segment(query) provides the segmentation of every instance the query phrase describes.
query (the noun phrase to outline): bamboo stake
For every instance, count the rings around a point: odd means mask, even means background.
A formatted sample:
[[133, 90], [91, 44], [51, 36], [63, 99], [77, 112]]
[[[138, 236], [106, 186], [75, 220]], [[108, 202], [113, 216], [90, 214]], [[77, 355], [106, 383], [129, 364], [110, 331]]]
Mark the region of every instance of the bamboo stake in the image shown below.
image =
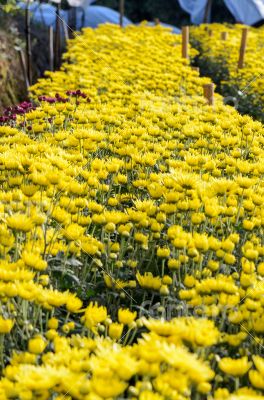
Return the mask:
[[25, 82], [26, 89], [28, 89], [29, 85], [27, 73], [26, 63], [25, 61], [24, 54], [21, 48], [18, 48], [17, 50], [18, 52], [20, 63], [24, 78], [24, 82]]
[[238, 68], [238, 69], [242, 69], [244, 66], [245, 61], [245, 57], [247, 42], [248, 32], [248, 28], [243, 28], [242, 33], [240, 49], [239, 55]]
[[49, 29], [49, 52], [50, 70], [53, 71], [54, 71], [54, 33], [53, 26], [50, 26]]
[[189, 41], [189, 26], [186, 26], [182, 28], [182, 58], [188, 59], [189, 57], [188, 49]]
[[25, 12], [25, 26], [26, 46], [26, 67], [28, 82], [30, 86], [32, 83], [32, 56], [31, 37], [31, 31], [29, 3], [29, 0], [28, 0], [26, 5]]
[[206, 98], [208, 105], [214, 106], [214, 84], [212, 83], [208, 83], [210, 84], [206, 84], [203, 86], [204, 92], [204, 97]]
[[123, 23], [125, 10], [125, 0], [119, 0], [119, 5], [120, 21], [120, 27], [123, 27]]

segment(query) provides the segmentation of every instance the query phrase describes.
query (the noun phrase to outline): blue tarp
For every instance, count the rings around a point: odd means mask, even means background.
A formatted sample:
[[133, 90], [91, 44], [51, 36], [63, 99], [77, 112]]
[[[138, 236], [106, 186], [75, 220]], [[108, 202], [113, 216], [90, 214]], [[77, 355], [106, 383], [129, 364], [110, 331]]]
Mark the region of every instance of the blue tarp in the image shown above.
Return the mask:
[[178, 0], [181, 7], [187, 12], [191, 15], [191, 19], [192, 23], [196, 24], [200, 24], [204, 21], [205, 11], [207, 3], [207, 0]]
[[[99, 24], [108, 23], [119, 24], [120, 14], [116, 11], [106, 7], [100, 6], [89, 6], [84, 9], [80, 7], [76, 8], [76, 26], [78, 30], [84, 27], [89, 27], [96, 28]], [[46, 25], [47, 26], [53, 26], [55, 29], [56, 15], [56, 7], [50, 4], [40, 3], [35, 2], [29, 5], [30, 10], [32, 13], [32, 18], [33, 22]], [[69, 21], [69, 11], [65, 10], [60, 10], [60, 16], [68, 25]], [[123, 21], [123, 25], [125, 26], [132, 23], [128, 18], [124, 17]], [[17, 4], [21, 8], [25, 8], [25, 2], [21, 2]]]
[[[47, 26], [52, 26], [52, 24], [55, 28], [56, 14], [56, 7], [50, 4], [44, 4], [46, 3], [39, 4], [36, 2], [30, 4], [29, 8], [32, 14], [32, 20], [36, 23], [38, 23], [43, 24]], [[24, 8], [26, 7], [26, 4], [23, 2], [19, 2], [17, 7]], [[63, 19], [65, 16], [63, 10], [61, 13]]]
[[[88, 6], [84, 8], [78, 7], [76, 9], [76, 27], [78, 31], [83, 27], [89, 27], [96, 28], [99, 24], [110, 23], [115, 24], [119, 24], [120, 20], [120, 16], [119, 12], [109, 8], [102, 6], [96, 6]], [[30, 4], [30, 10], [32, 13], [32, 21], [39, 24], [43, 24], [47, 26], [53, 26], [55, 29], [56, 19], [56, 6], [49, 4], [34, 2]], [[60, 16], [68, 25], [70, 18], [69, 11], [61, 10], [60, 12]], [[180, 30], [174, 26], [163, 23], [160, 25], [171, 28], [173, 33], [179, 34]], [[123, 25], [126, 26], [133, 23], [127, 18], [125, 16], [123, 20]], [[17, 5], [21, 8], [25, 8], [25, 2], [21, 2]], [[150, 22], [149, 25], [153, 25], [155, 24]]]
[[[106, 23], [119, 24], [120, 20], [120, 16], [119, 12], [103, 6], [89, 6], [91, 7], [87, 7], [84, 11], [84, 26], [89, 27], [95, 28], [100, 24]], [[78, 29], [81, 28], [81, 14], [78, 10], [77, 27]], [[126, 26], [133, 23], [127, 18], [125, 16], [123, 19], [123, 26]]]

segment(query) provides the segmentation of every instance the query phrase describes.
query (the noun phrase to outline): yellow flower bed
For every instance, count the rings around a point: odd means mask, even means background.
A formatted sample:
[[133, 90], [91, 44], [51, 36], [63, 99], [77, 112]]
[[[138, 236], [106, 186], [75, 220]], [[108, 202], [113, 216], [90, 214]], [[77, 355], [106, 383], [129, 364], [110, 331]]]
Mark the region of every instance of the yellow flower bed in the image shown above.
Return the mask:
[[[244, 67], [238, 68], [239, 53], [240, 49], [243, 25], [204, 24], [200, 26], [191, 28], [191, 39], [194, 46], [198, 48], [200, 53], [198, 62], [204, 72], [217, 82], [219, 90], [227, 97], [226, 101], [237, 106], [238, 110], [244, 114], [249, 114], [263, 122], [264, 108], [264, 76], [263, 72], [264, 68], [264, 28], [249, 28]], [[234, 102], [230, 97], [235, 96]]]
[[[106, 24], [95, 30], [85, 29], [82, 35], [70, 41], [62, 69], [41, 79], [31, 90], [37, 107], [0, 126], [1, 205], [0, 244], [0, 273], [1, 317], [0, 322], [1, 364], [5, 366], [0, 384], [0, 399], [85, 399], [89, 400], [130, 398], [143, 400], [180, 399], [262, 399], [264, 387], [263, 359], [264, 303], [263, 181], [264, 171], [264, 127], [249, 117], [239, 115], [234, 108], [224, 105], [221, 96], [216, 95], [216, 106], [208, 106], [203, 96], [203, 86], [210, 79], [200, 77], [181, 56], [181, 38], [160, 27], [129, 27], [123, 30]], [[191, 49], [192, 58], [198, 53]]]

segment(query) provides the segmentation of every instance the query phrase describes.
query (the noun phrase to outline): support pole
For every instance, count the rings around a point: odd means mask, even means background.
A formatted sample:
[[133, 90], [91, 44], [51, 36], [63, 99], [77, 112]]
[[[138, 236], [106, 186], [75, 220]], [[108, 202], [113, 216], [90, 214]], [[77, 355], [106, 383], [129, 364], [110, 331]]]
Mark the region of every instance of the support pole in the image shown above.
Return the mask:
[[214, 84], [212, 83], [208, 83], [210, 84], [206, 84], [203, 86], [204, 92], [204, 96], [207, 101], [208, 105], [214, 106]]
[[247, 42], [248, 32], [248, 28], [243, 28], [242, 33], [240, 49], [239, 55], [238, 68], [238, 69], [242, 69], [244, 66], [245, 61], [245, 57]]
[[182, 29], [182, 58], [188, 59], [189, 57], [188, 47], [189, 43], [189, 26], [184, 26]]
[[207, 2], [205, 10], [204, 18], [203, 22], [206, 23], [210, 23], [211, 17], [212, 4], [212, 0], [207, 0]]
[[62, 22], [64, 34], [65, 39], [66, 43], [69, 39], [69, 34], [67, 25], [64, 19]]
[[53, 71], [54, 71], [54, 33], [53, 26], [50, 26], [49, 29], [49, 52], [50, 70]]
[[27, 79], [30, 86], [32, 83], [32, 55], [31, 36], [31, 26], [30, 15], [29, 4], [29, 0], [28, 0], [26, 5], [25, 12], [25, 26], [26, 46], [26, 61]]
[[123, 23], [125, 10], [125, 0], [119, 0], [119, 5], [120, 21], [120, 27], [123, 27]]
[[76, 7], [72, 7], [69, 11], [68, 13], [69, 17], [70, 35], [71, 38], [74, 38], [74, 33], [77, 29], [77, 11]]
[[57, 4], [56, 17], [56, 22], [55, 41], [54, 60], [55, 69], [59, 68], [60, 64], [61, 47], [61, 43], [60, 24], [60, 4]]

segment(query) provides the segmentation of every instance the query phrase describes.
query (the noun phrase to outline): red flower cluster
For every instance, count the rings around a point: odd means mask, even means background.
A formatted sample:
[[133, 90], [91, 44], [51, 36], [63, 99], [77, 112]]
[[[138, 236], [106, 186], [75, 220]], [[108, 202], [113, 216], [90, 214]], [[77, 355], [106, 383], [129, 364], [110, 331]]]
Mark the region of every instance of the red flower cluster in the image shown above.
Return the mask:
[[5, 109], [3, 114], [0, 118], [0, 123], [3, 123], [1, 124], [14, 120], [16, 120], [16, 116], [18, 115], [22, 115], [32, 110], [36, 109], [36, 106], [31, 102], [24, 101], [18, 105], [11, 107], [9, 107]]
[[51, 104], [53, 103], [60, 102], [65, 103], [69, 101], [69, 99], [68, 98], [64, 98], [59, 95], [61, 94], [56, 93], [55, 97], [51, 97], [43, 95], [38, 97], [38, 100], [41, 101], [45, 101]]
[[79, 89], [75, 91], [70, 91], [70, 90], [65, 93], [69, 96], [76, 97], [88, 98], [87, 97], [87, 95], [85, 93], [81, 92], [81, 90]]

